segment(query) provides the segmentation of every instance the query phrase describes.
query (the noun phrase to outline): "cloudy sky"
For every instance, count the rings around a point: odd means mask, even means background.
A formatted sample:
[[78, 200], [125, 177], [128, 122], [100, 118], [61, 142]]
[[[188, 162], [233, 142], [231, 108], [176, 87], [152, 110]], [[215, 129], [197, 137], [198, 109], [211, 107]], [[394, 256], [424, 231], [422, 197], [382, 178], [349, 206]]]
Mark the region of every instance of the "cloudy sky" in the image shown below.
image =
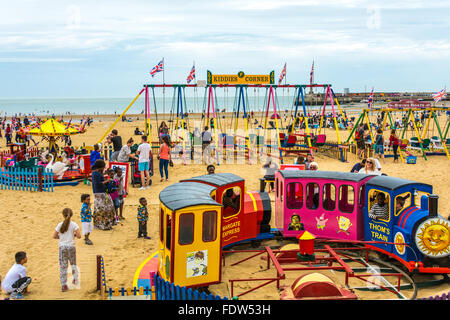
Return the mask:
[[309, 72], [314, 58], [316, 83], [331, 83], [338, 93], [349, 87], [351, 91], [377, 90], [408, 91], [437, 91], [450, 84], [448, 80], [450, 55], [450, 0], [425, 1], [417, 0], [400, 1], [392, 0], [369, 1], [361, 0], [284, 0], [274, 1], [264, 0], [170, 1], [138, 0], [116, 1], [19, 0], [13, 1], [0, 0], [0, 98], [67, 97], [134, 97], [144, 83], [162, 83], [162, 73], [152, 79], [148, 72], [163, 57], [165, 58], [165, 83], [184, 83], [194, 60], [197, 71], [197, 79], [205, 79], [207, 70], [222, 74], [235, 74], [241, 70], [248, 74], [266, 74], [274, 69], [277, 79], [285, 62], [287, 63], [287, 83], [309, 83]]

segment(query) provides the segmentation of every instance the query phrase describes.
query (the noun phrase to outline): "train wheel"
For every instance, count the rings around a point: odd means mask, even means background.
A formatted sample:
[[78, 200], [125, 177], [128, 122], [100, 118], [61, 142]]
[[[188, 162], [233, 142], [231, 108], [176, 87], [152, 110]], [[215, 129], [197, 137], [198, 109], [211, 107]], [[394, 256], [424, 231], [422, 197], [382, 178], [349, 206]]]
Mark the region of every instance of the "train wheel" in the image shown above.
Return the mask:
[[260, 246], [261, 245], [261, 241], [256, 240], [252, 240], [251, 243], [251, 247], [256, 248]]

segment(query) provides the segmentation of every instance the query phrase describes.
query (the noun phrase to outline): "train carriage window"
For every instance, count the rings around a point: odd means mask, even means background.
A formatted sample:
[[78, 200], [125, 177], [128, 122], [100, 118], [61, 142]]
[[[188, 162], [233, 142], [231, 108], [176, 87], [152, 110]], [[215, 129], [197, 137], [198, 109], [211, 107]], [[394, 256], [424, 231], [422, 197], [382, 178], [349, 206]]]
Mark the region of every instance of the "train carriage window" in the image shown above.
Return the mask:
[[167, 250], [171, 250], [171, 243], [172, 231], [172, 227], [171, 222], [172, 220], [170, 215], [167, 215], [166, 218], [166, 246]]
[[319, 185], [316, 183], [308, 183], [306, 186], [306, 207], [309, 209], [317, 209], [319, 206], [319, 200], [320, 192]]
[[281, 181], [280, 184], [280, 201], [283, 202], [283, 181]]
[[217, 212], [215, 211], [208, 211], [203, 213], [203, 231], [202, 236], [203, 242], [209, 242], [214, 241], [216, 240], [217, 230]]
[[363, 208], [365, 203], [365, 185], [362, 185], [359, 190], [360, 190], [359, 195], [359, 208]]
[[354, 187], [350, 185], [341, 185], [339, 189], [339, 203], [338, 207], [341, 212], [348, 213], [352, 213], [354, 209], [354, 197], [355, 199], [354, 191]]
[[160, 212], [160, 241], [163, 242], [164, 238], [164, 211], [161, 207]]
[[336, 204], [336, 188], [333, 184], [329, 184], [329, 183], [324, 185], [323, 190], [323, 208], [326, 210], [331, 211], [335, 210]]
[[178, 237], [179, 239], [178, 241], [180, 245], [183, 245], [192, 244], [194, 240], [194, 214], [192, 213], [184, 213], [186, 214], [181, 214], [179, 217], [179, 233]]
[[276, 189], [276, 198], [280, 198], [279, 197], [280, 181], [277, 177], [275, 185]]
[[369, 210], [368, 214], [371, 219], [384, 221], [389, 222], [390, 220], [390, 197], [389, 193], [373, 189], [369, 191]]
[[287, 184], [286, 193], [286, 200], [287, 208], [292, 209], [301, 209], [303, 204], [303, 187], [301, 183], [297, 182], [295, 182]]
[[395, 216], [398, 216], [402, 210], [411, 206], [411, 194], [410, 192], [406, 192], [401, 194], [400, 194], [395, 197]]
[[233, 188], [226, 189], [222, 197], [223, 213], [223, 217], [225, 218], [239, 213], [240, 212], [241, 200], [241, 196], [242, 192], [240, 187], [231, 187]]
[[421, 207], [421, 200], [422, 196], [429, 196], [429, 193], [421, 191], [415, 189], [414, 192], [414, 205], [420, 207]]

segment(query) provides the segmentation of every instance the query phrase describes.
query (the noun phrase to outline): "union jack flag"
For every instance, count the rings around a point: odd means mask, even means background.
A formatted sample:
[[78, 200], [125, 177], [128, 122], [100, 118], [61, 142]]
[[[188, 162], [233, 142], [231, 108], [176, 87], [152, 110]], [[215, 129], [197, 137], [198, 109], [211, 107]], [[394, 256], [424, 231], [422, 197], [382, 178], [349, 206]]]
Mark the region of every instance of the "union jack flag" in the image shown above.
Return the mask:
[[439, 102], [441, 100], [446, 98], [446, 90], [444, 87], [444, 89], [438, 92], [433, 95], [434, 102]]
[[368, 105], [369, 109], [371, 109], [373, 104], [373, 92], [374, 88], [372, 88], [372, 90], [368, 100]]
[[313, 60], [312, 68], [310, 74], [310, 83], [312, 86], [313, 82], [314, 70], [314, 62]]
[[278, 85], [280, 85], [286, 74], [286, 63], [285, 63], [284, 67], [280, 75], [280, 76], [279, 80]]
[[187, 78], [187, 82], [188, 84], [193, 80], [195, 79], [195, 65], [194, 65], [191, 70]]
[[164, 60], [161, 60], [150, 72], [151, 76], [154, 77], [154, 75], [158, 72], [164, 71]]

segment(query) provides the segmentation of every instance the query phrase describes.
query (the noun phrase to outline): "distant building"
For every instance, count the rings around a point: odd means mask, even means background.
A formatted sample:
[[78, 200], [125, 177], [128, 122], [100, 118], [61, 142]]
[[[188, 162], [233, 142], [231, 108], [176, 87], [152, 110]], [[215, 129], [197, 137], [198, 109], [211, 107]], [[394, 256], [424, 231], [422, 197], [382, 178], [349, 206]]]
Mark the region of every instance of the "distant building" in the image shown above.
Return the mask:
[[351, 92], [350, 91], [349, 88], [344, 88], [344, 94], [347, 95]]

